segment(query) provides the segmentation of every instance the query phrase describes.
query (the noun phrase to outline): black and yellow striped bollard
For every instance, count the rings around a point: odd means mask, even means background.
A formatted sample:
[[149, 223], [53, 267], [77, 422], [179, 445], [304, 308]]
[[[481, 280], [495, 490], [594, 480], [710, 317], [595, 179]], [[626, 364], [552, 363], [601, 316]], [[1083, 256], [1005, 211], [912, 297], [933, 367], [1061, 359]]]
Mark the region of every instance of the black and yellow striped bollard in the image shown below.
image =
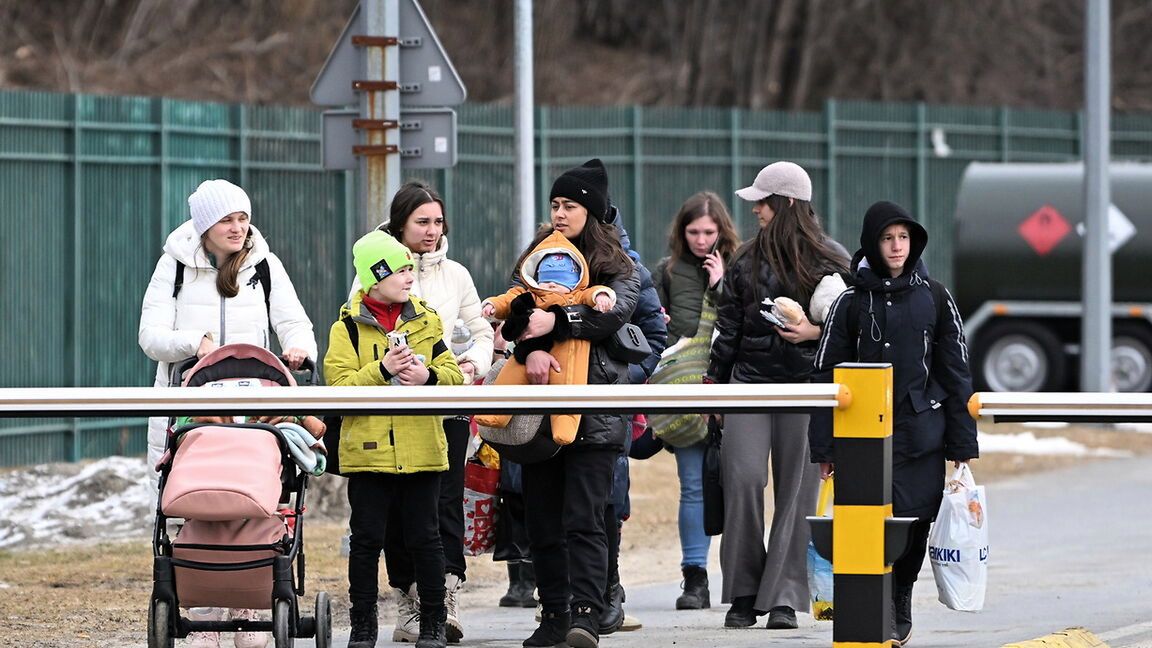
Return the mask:
[[834, 411], [833, 420], [834, 429], [836, 485], [832, 518], [811, 517], [813, 541], [818, 551], [832, 562], [834, 579], [834, 611], [833, 648], [860, 648], [892, 645], [891, 566], [906, 548], [913, 518], [892, 518], [892, 369], [890, 364], [844, 363], [834, 369], [834, 380], [845, 387], [850, 395], [849, 405]]

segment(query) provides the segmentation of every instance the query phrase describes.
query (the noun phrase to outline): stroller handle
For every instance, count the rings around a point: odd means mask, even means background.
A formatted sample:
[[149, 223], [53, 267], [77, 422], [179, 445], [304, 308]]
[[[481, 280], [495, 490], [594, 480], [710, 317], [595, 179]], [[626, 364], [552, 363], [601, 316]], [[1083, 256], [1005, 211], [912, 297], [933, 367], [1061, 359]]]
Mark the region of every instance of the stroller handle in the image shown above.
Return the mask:
[[[306, 357], [297, 369], [288, 369], [299, 386], [311, 386], [317, 384], [318, 375], [316, 362], [312, 358]], [[183, 376], [199, 362], [199, 357], [193, 356], [171, 364], [169, 374], [169, 385], [177, 387], [183, 385]], [[283, 355], [277, 356], [287, 367], [287, 362]]]

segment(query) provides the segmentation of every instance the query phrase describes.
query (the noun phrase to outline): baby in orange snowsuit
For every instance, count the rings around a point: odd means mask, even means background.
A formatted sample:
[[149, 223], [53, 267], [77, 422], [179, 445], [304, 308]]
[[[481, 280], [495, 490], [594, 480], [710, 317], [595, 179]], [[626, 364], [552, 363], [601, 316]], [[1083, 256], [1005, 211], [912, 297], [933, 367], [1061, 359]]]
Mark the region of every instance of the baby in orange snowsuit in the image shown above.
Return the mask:
[[[502, 335], [513, 341], [523, 333], [532, 310], [583, 304], [602, 312], [608, 311], [615, 305], [616, 297], [612, 288], [598, 285], [589, 287], [586, 261], [571, 242], [559, 232], [553, 232], [526, 257], [520, 268], [520, 277], [527, 287], [517, 286], [503, 294], [485, 299], [482, 308], [483, 316], [504, 320]], [[527, 374], [525, 364], [528, 354], [536, 350], [549, 351], [561, 366], [560, 372], [550, 372], [549, 385], [586, 385], [591, 343], [587, 340], [575, 338], [558, 339], [555, 332], [548, 336], [526, 340], [516, 344], [513, 353], [515, 361], [506, 362], [493, 385], [527, 385]], [[561, 446], [574, 441], [580, 422], [580, 414], [556, 414], [550, 416], [553, 440]], [[512, 415], [490, 414], [474, 416], [477, 425], [502, 429], [509, 424]]]

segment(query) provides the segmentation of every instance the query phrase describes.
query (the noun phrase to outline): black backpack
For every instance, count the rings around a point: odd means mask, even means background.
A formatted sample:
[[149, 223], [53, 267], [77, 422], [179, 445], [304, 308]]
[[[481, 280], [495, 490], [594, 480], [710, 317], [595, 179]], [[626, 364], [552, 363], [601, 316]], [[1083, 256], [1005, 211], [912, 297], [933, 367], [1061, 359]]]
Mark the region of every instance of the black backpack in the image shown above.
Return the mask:
[[[323, 439], [327, 453], [327, 463], [325, 472], [331, 474], [345, 476], [341, 473], [339, 451], [342, 421], [342, 417], [337, 415], [328, 415], [323, 417], [323, 421], [326, 427]], [[358, 340], [359, 342], [358, 326], [349, 315], [340, 319], [345, 325], [352, 346], [359, 357]]]

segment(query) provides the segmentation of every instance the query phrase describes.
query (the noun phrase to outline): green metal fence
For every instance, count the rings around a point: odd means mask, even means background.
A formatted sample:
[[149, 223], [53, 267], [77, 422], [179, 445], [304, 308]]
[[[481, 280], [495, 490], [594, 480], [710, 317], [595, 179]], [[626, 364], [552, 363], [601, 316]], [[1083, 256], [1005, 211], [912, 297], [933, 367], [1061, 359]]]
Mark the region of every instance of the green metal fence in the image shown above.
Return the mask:
[[[204, 179], [223, 176], [245, 187], [253, 198], [253, 219], [286, 265], [315, 326], [322, 349], [350, 279], [349, 243], [356, 237], [352, 174], [320, 170], [319, 112], [300, 108], [243, 106], [149, 98], [0, 92], [0, 352], [0, 387], [149, 385], [154, 368], [135, 343], [140, 300], [166, 234], [187, 217], [185, 197]], [[755, 221], [732, 191], [749, 183], [765, 163], [788, 158], [808, 168], [814, 181], [814, 203], [831, 233], [852, 250], [862, 212], [878, 198], [899, 201], [919, 215], [934, 238], [926, 259], [934, 276], [950, 282], [952, 215], [959, 179], [970, 161], [1066, 161], [1080, 157], [1081, 127], [1079, 114], [1054, 111], [829, 101], [820, 113], [629, 107], [537, 109], [537, 220], [544, 221], [550, 181], [561, 171], [598, 155], [609, 168], [611, 192], [646, 263], [653, 264], [664, 254], [668, 224], [686, 196], [707, 188], [727, 197], [743, 236], [754, 234]], [[516, 231], [512, 112], [509, 107], [467, 104], [459, 108], [459, 164], [452, 169], [404, 175], [428, 179], [443, 191], [452, 230], [450, 255], [471, 269], [482, 297], [500, 291], [518, 249], [509, 232]], [[144, 452], [144, 432], [138, 419], [88, 420], [0, 420], [0, 466]], [[1113, 152], [1116, 159], [1152, 158], [1152, 115], [1123, 115], [1113, 118]]]

